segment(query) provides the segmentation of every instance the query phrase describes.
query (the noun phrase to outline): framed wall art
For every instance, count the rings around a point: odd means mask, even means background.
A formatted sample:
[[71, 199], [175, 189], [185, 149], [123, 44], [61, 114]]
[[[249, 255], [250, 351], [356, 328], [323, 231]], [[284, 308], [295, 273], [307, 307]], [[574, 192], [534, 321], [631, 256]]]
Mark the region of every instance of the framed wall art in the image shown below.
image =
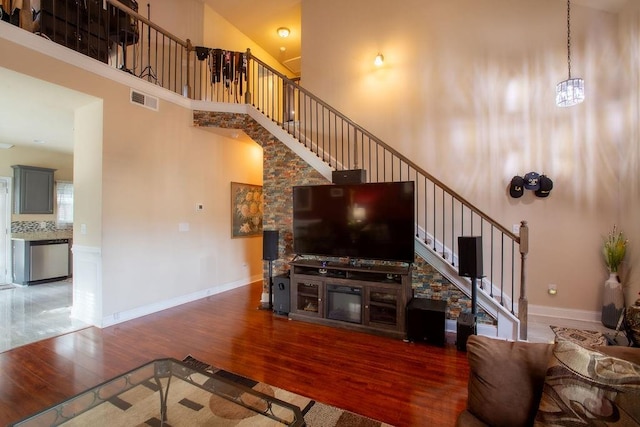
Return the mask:
[[231, 212], [232, 226], [231, 238], [261, 236], [263, 231], [263, 197], [262, 186], [231, 182]]

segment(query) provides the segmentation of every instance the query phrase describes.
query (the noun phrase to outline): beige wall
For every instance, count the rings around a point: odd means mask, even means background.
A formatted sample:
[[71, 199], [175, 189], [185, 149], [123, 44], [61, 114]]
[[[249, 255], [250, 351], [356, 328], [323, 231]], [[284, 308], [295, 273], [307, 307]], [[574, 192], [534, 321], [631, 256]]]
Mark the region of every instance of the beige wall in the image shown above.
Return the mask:
[[[302, 12], [304, 33], [302, 73], [306, 87], [424, 168], [508, 228], [526, 219], [531, 227], [528, 294], [533, 313], [541, 307], [593, 312], [600, 311], [602, 282], [608, 277], [601, 256], [601, 240], [615, 223], [627, 226], [631, 242], [629, 261], [640, 261], [632, 243], [640, 237], [637, 221], [629, 216], [638, 209], [638, 124], [637, 11], [631, 25], [636, 31], [620, 32], [618, 14], [572, 5], [572, 76], [586, 79], [587, 102], [567, 110], [555, 107], [555, 84], [567, 77], [566, 42], [566, 3], [558, 0], [520, 1], [479, 0], [431, 1], [410, 0], [392, 9], [385, 0], [325, 1], [304, 2]], [[520, 199], [511, 199], [506, 191], [510, 178], [532, 171], [548, 174], [555, 183], [551, 197], [539, 200], [530, 192]], [[622, 275], [634, 294], [640, 289], [640, 276]], [[383, 68], [374, 68], [373, 59], [379, 51], [386, 57]], [[558, 295], [551, 296], [546, 293], [548, 284], [558, 285]], [[632, 194], [620, 188], [632, 183], [635, 189]]]
[[[257, 145], [193, 128], [191, 110], [160, 100], [158, 113], [129, 102], [129, 87], [95, 75], [0, 39], [0, 65], [99, 98], [77, 112], [78, 123], [75, 158], [76, 180], [82, 182], [77, 197], [89, 195], [88, 202], [80, 200], [75, 221], [88, 224], [83, 245], [99, 245], [102, 259], [102, 313], [104, 317], [146, 306], [158, 305], [218, 286], [244, 284], [262, 275], [261, 238], [231, 239], [229, 202], [231, 181], [261, 184], [262, 157]], [[195, 212], [196, 203], [204, 203], [205, 211]], [[180, 224], [188, 224], [188, 231], [179, 231]]]
[[100, 247], [102, 243], [102, 176], [102, 146], [104, 130], [103, 125], [103, 100], [97, 100], [90, 104], [77, 109], [74, 116], [74, 218], [74, 245], [80, 245], [92, 247]]
[[169, 31], [170, 33], [184, 41], [190, 39], [193, 45], [199, 45], [202, 41], [202, 36], [204, 23], [203, 16], [203, 10], [204, 6], [202, 2], [197, 0], [149, 0], [145, 1], [138, 1], [138, 13], [146, 17], [150, 16], [152, 22]]
[[284, 75], [289, 75], [292, 73], [283, 66], [248, 37], [238, 32], [233, 25], [208, 6], [204, 6], [204, 22], [203, 45], [213, 48], [219, 48], [243, 52], [250, 48], [253, 56], [265, 62]]
[[629, 251], [624, 267], [626, 282], [629, 286], [627, 293], [627, 303], [631, 304], [640, 298], [640, 222], [638, 212], [640, 212], [640, 131], [638, 124], [640, 120], [640, 52], [638, 48], [640, 41], [640, 2], [629, 2], [624, 12], [620, 17], [620, 40], [623, 57], [621, 68], [625, 71], [621, 74], [627, 90], [621, 91], [622, 113], [624, 117], [624, 126], [620, 130], [619, 140], [620, 152], [620, 161], [618, 166], [620, 171], [621, 217], [620, 223], [629, 238]]

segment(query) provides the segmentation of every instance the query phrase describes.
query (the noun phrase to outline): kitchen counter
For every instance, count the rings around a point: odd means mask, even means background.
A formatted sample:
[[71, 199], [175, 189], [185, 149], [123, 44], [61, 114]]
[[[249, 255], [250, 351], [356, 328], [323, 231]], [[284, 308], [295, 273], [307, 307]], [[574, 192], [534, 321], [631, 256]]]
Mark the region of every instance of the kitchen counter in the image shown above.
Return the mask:
[[17, 233], [11, 233], [11, 240], [36, 241], [46, 240], [63, 239], [70, 239], [73, 237], [73, 233], [72, 229], [67, 231], [47, 232], [39, 232]]

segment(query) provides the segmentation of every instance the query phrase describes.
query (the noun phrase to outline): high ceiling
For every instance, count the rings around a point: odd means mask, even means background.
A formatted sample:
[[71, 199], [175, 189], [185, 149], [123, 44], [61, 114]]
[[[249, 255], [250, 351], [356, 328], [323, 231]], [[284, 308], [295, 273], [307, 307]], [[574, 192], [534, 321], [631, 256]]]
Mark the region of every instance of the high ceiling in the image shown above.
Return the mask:
[[[0, 68], [0, 110], [2, 114], [0, 118], [0, 143], [30, 146], [73, 153], [73, 110], [90, 102], [90, 98], [77, 93]], [[208, 5], [297, 75], [300, 71], [301, 51], [301, 0], [272, 0], [268, 1], [242, 0], [200, 0]], [[572, 0], [572, 4], [617, 13], [628, 2], [638, 0]], [[277, 31], [278, 27], [288, 27], [291, 32], [287, 39], [278, 38]], [[26, 101], [29, 99], [38, 99], [37, 103]], [[30, 91], [35, 91], [37, 95], [29, 96]]]
[[[293, 73], [299, 76], [300, 70], [301, 42], [301, 0], [274, 0], [266, 1], [244, 0], [201, 0], [264, 49], [272, 56], [288, 68]], [[286, 39], [278, 36], [277, 29], [281, 27], [289, 28], [290, 34]]]

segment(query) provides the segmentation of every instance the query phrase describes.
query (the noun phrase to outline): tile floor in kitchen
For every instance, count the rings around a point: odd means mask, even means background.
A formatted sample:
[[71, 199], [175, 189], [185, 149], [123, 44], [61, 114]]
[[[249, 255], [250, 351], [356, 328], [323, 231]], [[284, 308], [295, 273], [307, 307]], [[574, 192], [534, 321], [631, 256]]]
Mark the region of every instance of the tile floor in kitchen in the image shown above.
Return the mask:
[[[0, 290], [0, 352], [47, 338], [57, 336], [90, 326], [70, 317], [72, 302], [72, 283], [70, 279], [64, 281], [54, 282], [22, 287], [15, 286], [8, 289]], [[597, 322], [585, 322], [554, 318], [532, 316], [529, 323], [528, 341], [535, 342], [554, 342], [554, 335], [548, 325], [552, 325], [614, 333]], [[6, 285], [0, 285], [0, 289], [5, 289]]]
[[85, 323], [70, 318], [72, 302], [72, 283], [70, 279], [63, 281], [46, 283], [29, 286], [17, 286], [9, 287], [2, 284], [0, 292], [0, 353], [4, 351], [43, 339], [60, 335], [87, 327]]

